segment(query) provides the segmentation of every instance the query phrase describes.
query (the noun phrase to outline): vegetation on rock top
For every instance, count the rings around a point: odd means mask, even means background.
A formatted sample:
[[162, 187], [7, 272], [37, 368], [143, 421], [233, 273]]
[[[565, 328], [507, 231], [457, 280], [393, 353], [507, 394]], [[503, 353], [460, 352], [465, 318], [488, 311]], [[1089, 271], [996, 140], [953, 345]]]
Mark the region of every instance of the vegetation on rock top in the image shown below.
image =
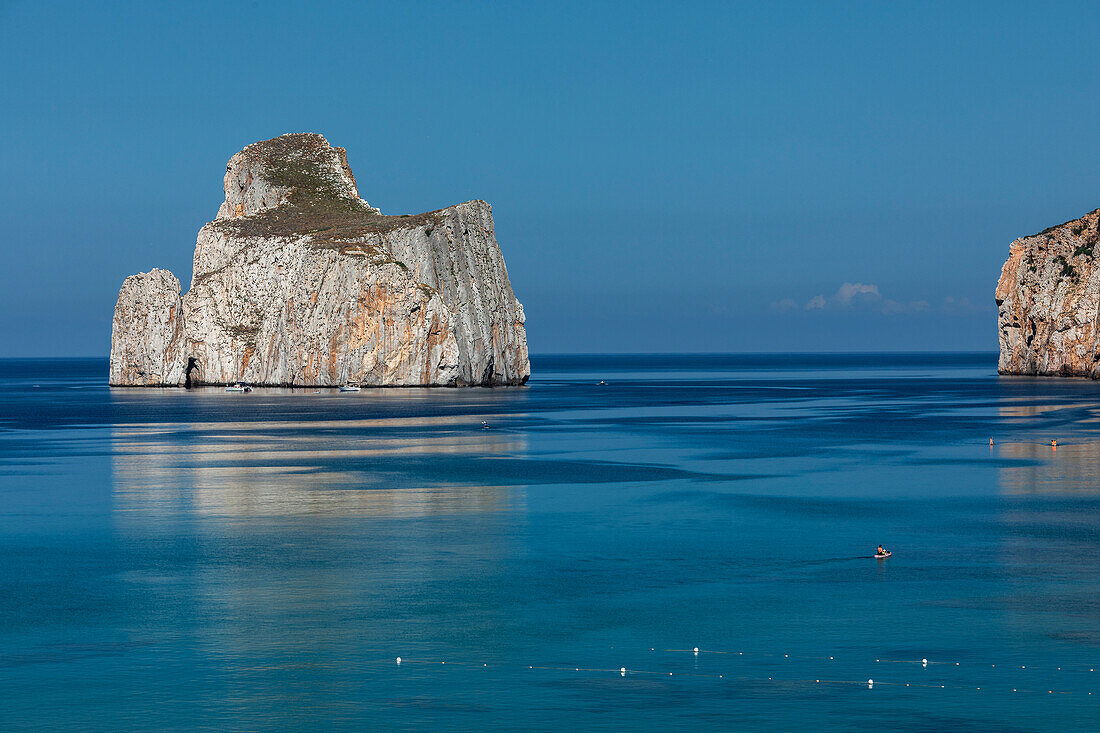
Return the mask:
[[290, 134], [248, 146], [241, 153], [249, 163], [257, 164], [267, 182], [275, 186], [291, 189], [286, 203], [243, 217], [218, 220], [212, 223], [227, 234], [240, 237], [284, 237], [309, 235], [316, 246], [338, 248], [362, 241], [365, 236], [375, 233], [426, 226], [429, 232], [442, 221], [438, 211], [413, 215], [387, 216], [378, 213], [363, 201], [347, 192], [346, 184], [333, 160], [334, 150], [319, 134]]
[[1090, 227], [1095, 228], [1098, 218], [1100, 218], [1100, 207], [1077, 219], [1069, 220], [1060, 224], [1047, 228], [1031, 236], [1039, 236], [1052, 234], [1062, 229], [1068, 225], [1081, 225], [1080, 229], [1074, 232], [1075, 235]]

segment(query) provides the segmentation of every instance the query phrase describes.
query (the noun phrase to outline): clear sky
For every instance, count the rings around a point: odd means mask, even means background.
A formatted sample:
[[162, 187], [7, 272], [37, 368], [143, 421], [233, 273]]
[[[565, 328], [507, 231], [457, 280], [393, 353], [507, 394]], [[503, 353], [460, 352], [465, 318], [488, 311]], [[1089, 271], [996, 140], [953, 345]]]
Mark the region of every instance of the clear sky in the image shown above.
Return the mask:
[[287, 132], [315, 130], [346, 149], [363, 197], [388, 213], [420, 212], [479, 197], [491, 202], [513, 286], [526, 309], [531, 352], [647, 351], [995, 350], [994, 286], [1011, 241], [1099, 207], [1100, 3], [417, 3], [293, 4], [272, 2], [109, 3], [0, 2], [0, 248], [0, 356], [107, 355], [113, 303], [124, 276], [155, 267], [170, 268], [187, 287], [196, 232], [219, 208], [225, 161], [246, 144]]

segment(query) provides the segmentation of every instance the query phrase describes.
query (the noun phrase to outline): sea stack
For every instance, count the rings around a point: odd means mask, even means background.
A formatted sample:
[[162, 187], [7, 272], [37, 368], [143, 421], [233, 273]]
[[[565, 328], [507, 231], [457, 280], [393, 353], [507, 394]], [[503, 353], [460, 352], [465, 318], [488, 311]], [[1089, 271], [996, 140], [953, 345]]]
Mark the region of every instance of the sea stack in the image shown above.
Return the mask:
[[1100, 377], [1100, 354], [1097, 343], [1098, 321], [1100, 317], [1100, 270], [1094, 250], [1100, 237], [1098, 208], [1082, 217], [1014, 241], [998, 282], [995, 297], [998, 308], [1000, 352], [998, 370], [1001, 374]]
[[157, 269], [125, 278], [114, 313], [109, 382], [116, 386], [179, 386], [220, 385], [238, 381], [271, 386], [335, 386], [350, 380], [377, 386], [488, 386], [525, 384], [530, 374], [523, 307], [514, 295], [495, 233], [490, 204], [477, 200], [418, 215], [386, 216], [361, 198], [344, 149], [331, 146], [322, 135], [288, 134], [250, 145], [230, 159], [224, 179], [225, 198], [215, 219], [198, 232], [190, 286], [185, 294], [173, 273]]

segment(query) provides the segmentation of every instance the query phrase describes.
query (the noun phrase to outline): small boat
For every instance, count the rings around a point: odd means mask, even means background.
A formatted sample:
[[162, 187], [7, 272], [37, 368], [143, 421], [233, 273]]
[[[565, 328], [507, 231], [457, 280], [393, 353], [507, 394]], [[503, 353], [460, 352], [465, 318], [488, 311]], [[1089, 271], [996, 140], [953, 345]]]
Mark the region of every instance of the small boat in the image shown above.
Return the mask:
[[355, 380], [350, 380], [343, 385], [339, 387], [339, 392], [357, 392], [361, 391], [361, 385], [359, 381]]
[[247, 383], [240, 381], [226, 387], [225, 390], [227, 392], [251, 392], [252, 388]]
[[877, 553], [873, 556], [877, 559], [883, 559], [892, 556], [892, 551], [888, 551], [884, 553]]

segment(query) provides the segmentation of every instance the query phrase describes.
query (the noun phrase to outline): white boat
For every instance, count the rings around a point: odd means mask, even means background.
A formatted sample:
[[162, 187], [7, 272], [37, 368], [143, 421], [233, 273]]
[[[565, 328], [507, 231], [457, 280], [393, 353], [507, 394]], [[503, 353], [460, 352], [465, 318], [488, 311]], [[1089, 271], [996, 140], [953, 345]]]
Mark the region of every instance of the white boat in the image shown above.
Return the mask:
[[340, 392], [357, 392], [361, 391], [361, 385], [359, 381], [353, 380], [349, 380], [348, 382], [338, 388]]
[[244, 382], [237, 382], [233, 384], [226, 387], [225, 390], [227, 392], [251, 392], [252, 390], [251, 386], [250, 386]]

